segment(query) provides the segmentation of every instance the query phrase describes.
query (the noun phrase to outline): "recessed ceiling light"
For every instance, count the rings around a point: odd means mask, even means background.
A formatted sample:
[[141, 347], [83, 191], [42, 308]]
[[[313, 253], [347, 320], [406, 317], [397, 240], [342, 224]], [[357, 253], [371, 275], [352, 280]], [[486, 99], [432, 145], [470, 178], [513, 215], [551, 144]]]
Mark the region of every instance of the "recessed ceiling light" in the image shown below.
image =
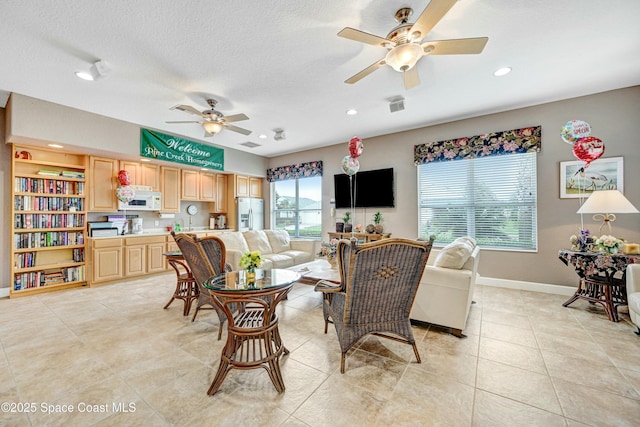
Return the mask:
[[260, 134], [258, 137], [261, 139], [266, 139], [267, 137], [267, 135], [265, 134]]
[[88, 81], [92, 81], [94, 80], [93, 76], [89, 73], [85, 72], [75, 72], [75, 75], [79, 78]]
[[57, 144], [48, 144], [49, 147], [56, 148], [65, 148], [61, 145]]
[[503, 76], [509, 74], [512, 70], [512, 68], [510, 67], [504, 67], [499, 69], [494, 72], [494, 76], [498, 77]]
[[357, 110], [353, 109], [348, 109], [346, 112], [347, 115], [355, 115], [357, 114]]

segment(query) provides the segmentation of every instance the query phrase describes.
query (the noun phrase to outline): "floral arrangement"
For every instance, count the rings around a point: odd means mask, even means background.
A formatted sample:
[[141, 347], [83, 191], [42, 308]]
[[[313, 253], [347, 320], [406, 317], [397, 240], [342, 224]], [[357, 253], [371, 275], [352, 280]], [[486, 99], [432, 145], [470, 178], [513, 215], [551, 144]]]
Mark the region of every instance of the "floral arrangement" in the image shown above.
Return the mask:
[[611, 235], [603, 235], [595, 240], [595, 245], [603, 251], [608, 253], [613, 254], [617, 253], [620, 248], [623, 244], [624, 240], [623, 239], [619, 239]]
[[263, 262], [263, 260], [260, 251], [255, 251], [245, 252], [241, 258], [239, 262], [239, 267], [245, 269], [250, 270], [254, 270], [261, 267]]
[[326, 256], [329, 261], [335, 260], [337, 256], [337, 249], [338, 239], [333, 238], [335, 239], [331, 239], [329, 243], [323, 242], [321, 244], [321, 249], [317, 256]]
[[589, 230], [581, 229], [580, 236], [572, 235], [570, 238], [570, 242], [572, 245], [571, 249], [578, 251], [586, 252], [592, 249], [594, 243], [597, 236], [591, 236]]

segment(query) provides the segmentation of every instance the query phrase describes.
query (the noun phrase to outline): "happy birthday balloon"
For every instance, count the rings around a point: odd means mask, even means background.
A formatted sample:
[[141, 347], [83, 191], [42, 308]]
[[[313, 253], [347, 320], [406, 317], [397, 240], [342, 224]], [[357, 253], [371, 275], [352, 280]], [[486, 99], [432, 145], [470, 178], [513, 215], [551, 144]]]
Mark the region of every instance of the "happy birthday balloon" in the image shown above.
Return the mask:
[[350, 157], [354, 158], [355, 159], [361, 155], [363, 150], [363, 143], [361, 139], [359, 137], [355, 136], [356, 137], [351, 138], [349, 142], [349, 149]]
[[125, 170], [119, 170], [117, 178], [121, 186], [127, 186], [131, 184], [131, 181], [128, 172]]
[[575, 142], [573, 148], [573, 153], [576, 158], [585, 162], [585, 168], [589, 166], [590, 163], [598, 159], [604, 154], [605, 148], [604, 143], [599, 139], [590, 135], [589, 137], [582, 138]]
[[135, 195], [135, 192], [133, 188], [129, 186], [121, 186], [116, 189], [116, 196], [121, 202], [126, 203], [127, 203], [133, 199]]
[[358, 160], [354, 158], [349, 156], [345, 156], [342, 160], [341, 165], [343, 172], [348, 175], [351, 176], [355, 175], [358, 171], [360, 166]]
[[581, 120], [572, 120], [567, 122], [564, 126], [561, 131], [561, 137], [566, 143], [573, 144], [579, 140], [579, 139], [588, 137], [591, 133], [591, 129], [590, 125], [586, 122]]

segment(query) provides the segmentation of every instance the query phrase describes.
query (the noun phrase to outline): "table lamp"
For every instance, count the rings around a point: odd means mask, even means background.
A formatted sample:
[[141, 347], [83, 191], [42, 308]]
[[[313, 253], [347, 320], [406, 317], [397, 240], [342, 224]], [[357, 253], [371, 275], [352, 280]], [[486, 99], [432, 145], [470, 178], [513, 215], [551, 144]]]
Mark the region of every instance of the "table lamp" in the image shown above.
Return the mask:
[[624, 196], [619, 190], [600, 190], [598, 191], [593, 191], [589, 198], [585, 201], [577, 212], [580, 214], [593, 214], [593, 221], [603, 221], [600, 227], [599, 231], [601, 234], [604, 224], [608, 226], [609, 233], [611, 233], [611, 223], [616, 220], [616, 213], [637, 213], [639, 212]]

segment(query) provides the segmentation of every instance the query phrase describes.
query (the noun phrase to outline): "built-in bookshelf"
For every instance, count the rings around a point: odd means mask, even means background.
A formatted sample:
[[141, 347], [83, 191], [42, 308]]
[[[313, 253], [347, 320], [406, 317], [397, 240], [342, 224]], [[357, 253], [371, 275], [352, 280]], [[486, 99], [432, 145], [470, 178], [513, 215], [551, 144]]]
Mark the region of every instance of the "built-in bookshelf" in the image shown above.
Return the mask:
[[86, 236], [86, 191], [85, 174], [88, 163], [88, 156], [80, 154], [14, 144], [12, 164], [12, 232], [11, 247], [12, 267], [10, 297], [20, 296], [86, 284], [85, 246]]

